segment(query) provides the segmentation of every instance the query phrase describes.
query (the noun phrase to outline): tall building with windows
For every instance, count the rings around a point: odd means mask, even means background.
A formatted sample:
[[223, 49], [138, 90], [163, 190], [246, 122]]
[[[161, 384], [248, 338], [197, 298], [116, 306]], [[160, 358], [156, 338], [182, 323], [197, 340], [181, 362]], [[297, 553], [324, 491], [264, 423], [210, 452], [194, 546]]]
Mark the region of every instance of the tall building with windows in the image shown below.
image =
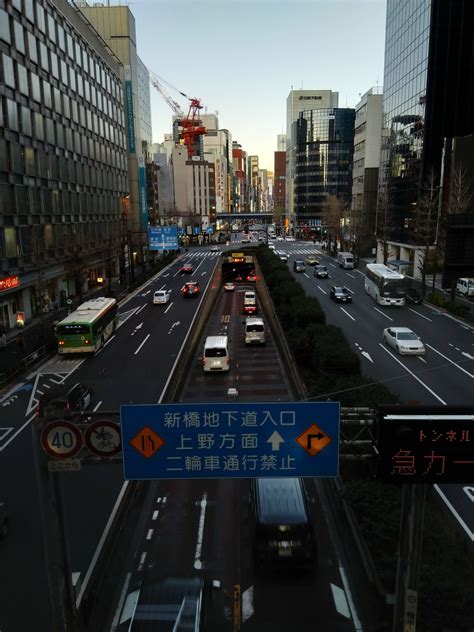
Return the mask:
[[286, 202], [286, 151], [280, 151], [274, 151], [274, 174], [273, 197], [273, 206], [275, 217], [275, 222], [283, 223], [284, 219]]
[[[122, 5], [108, 5], [100, 4], [90, 5], [85, 1], [81, 1], [78, 5], [83, 14], [100, 35], [122, 63], [121, 76], [125, 90], [125, 102], [127, 121], [128, 154], [129, 168], [129, 189], [130, 227], [133, 233], [144, 232], [148, 226], [148, 211], [146, 203], [146, 187], [145, 162], [152, 143], [151, 126], [151, 108], [148, 70], [138, 56], [135, 19], [128, 6]], [[139, 236], [135, 234], [136, 240], [141, 242]]]
[[260, 194], [259, 177], [259, 157], [256, 155], [249, 155], [247, 161], [247, 171], [248, 193], [248, 210], [251, 212], [259, 211]]
[[350, 205], [352, 185], [352, 162], [354, 147], [354, 130], [355, 110], [350, 108], [328, 108], [300, 112], [298, 120], [293, 124], [293, 134], [296, 139], [294, 185], [294, 207], [297, 226], [313, 228], [320, 226], [323, 213], [323, 204], [328, 194], [345, 199]]
[[123, 236], [121, 217], [125, 200], [128, 193], [127, 156], [120, 62], [97, 34], [89, 28], [81, 13], [64, 0], [5, 0], [0, 12], [0, 320], [8, 329], [15, 325], [17, 312], [24, 313], [26, 321], [40, 312], [49, 311], [55, 303], [63, 304], [71, 296], [80, 296], [100, 278], [118, 274], [118, 259]]
[[440, 186], [442, 158], [445, 139], [474, 134], [474, 110], [472, 106], [474, 98], [474, 59], [472, 53], [472, 42], [474, 34], [474, 3], [470, 0], [387, 0], [387, 7], [383, 105], [384, 115], [384, 136], [379, 174], [381, 185], [388, 193], [388, 228], [390, 242], [390, 256], [396, 259], [412, 257], [409, 243], [416, 245], [416, 236], [413, 232], [410, 219], [419, 199], [421, 191], [431, 173]]
[[355, 109], [355, 127], [352, 184], [352, 202], [350, 218], [345, 237], [351, 244], [355, 238], [357, 255], [366, 256], [372, 253], [372, 248], [375, 242], [375, 230], [378, 187], [378, 176], [380, 159], [382, 132], [383, 102], [383, 89], [377, 86], [369, 89], [361, 98]]
[[232, 212], [239, 213], [245, 211], [245, 206], [247, 194], [247, 188], [246, 167], [247, 155], [240, 144], [233, 140], [232, 146], [233, 166], [233, 175], [232, 180], [233, 184], [232, 189]]
[[287, 98], [286, 113], [287, 117], [286, 126], [286, 159], [287, 163], [286, 170], [286, 211], [287, 219], [291, 225], [294, 221], [295, 205], [295, 192], [294, 188], [295, 182], [296, 152], [296, 147], [297, 141], [295, 124], [299, 117], [301, 112], [319, 109], [338, 108], [339, 93], [328, 90], [291, 90]]

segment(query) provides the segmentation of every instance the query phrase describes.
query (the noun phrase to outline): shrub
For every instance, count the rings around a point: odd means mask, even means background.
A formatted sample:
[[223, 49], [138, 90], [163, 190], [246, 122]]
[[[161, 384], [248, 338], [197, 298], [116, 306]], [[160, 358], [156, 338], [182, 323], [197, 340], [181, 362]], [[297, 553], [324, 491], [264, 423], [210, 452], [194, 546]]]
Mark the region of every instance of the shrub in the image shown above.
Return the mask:
[[314, 350], [311, 359], [311, 365], [319, 372], [338, 375], [347, 375], [360, 374], [360, 362], [359, 358], [353, 351], [340, 328], [332, 325], [328, 325], [321, 328], [320, 336], [316, 337]]

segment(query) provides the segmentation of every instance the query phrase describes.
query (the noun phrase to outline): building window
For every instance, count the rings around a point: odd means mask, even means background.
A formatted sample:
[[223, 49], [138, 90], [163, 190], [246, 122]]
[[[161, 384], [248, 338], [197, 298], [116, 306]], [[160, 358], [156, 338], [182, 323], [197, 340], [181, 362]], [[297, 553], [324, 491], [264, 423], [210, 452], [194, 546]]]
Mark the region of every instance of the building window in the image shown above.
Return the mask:
[[37, 46], [36, 38], [33, 34], [28, 32], [27, 34], [28, 46], [28, 52], [30, 60], [36, 64], [38, 63]]
[[40, 51], [40, 55], [41, 67], [47, 72], [49, 72], [49, 67], [48, 50], [46, 46], [41, 42], [39, 44]]
[[0, 39], [1, 39], [8, 43], [11, 43], [10, 24], [10, 20], [8, 14], [2, 9], [0, 9]]
[[57, 27], [58, 33], [58, 41], [60, 49], [64, 52], [66, 52], [65, 37], [64, 29], [58, 23]]
[[28, 136], [32, 136], [31, 113], [29, 108], [22, 106], [21, 109], [21, 125], [23, 134]]
[[35, 112], [34, 115], [34, 119], [35, 137], [39, 140], [44, 141], [44, 136], [43, 117], [41, 113]]
[[24, 174], [24, 155], [21, 146], [12, 142], [10, 145], [10, 165], [12, 172]]
[[40, 103], [41, 101], [40, 81], [38, 76], [32, 72], [30, 72], [31, 89], [32, 93], [32, 97], [36, 102]]
[[[4, 230], [4, 241], [3, 256], [6, 258], [14, 258], [18, 256], [18, 245], [16, 231], [15, 227], [6, 227]], [[11, 211], [11, 192], [10, 194], [10, 213]]]
[[0, 184], [0, 214], [5, 215], [12, 213], [12, 202], [11, 189], [10, 185], [6, 184]]
[[35, 150], [30, 147], [25, 147], [24, 149], [25, 171], [27, 175], [36, 175], [35, 158]]
[[37, 1], [36, 4], [37, 26], [42, 33], [46, 34], [45, 14], [44, 9]]
[[51, 52], [51, 72], [54, 78], [58, 79], [59, 81], [59, 70], [58, 59], [57, 55], [53, 52]]
[[57, 41], [56, 34], [56, 27], [54, 19], [51, 15], [48, 14], [48, 29], [49, 39], [54, 43], [58, 42]]
[[34, 23], [33, 1], [34, 0], [24, 0], [24, 13], [26, 17], [30, 22]]
[[13, 61], [11, 58], [4, 53], [2, 53], [2, 66], [3, 82], [8, 86], [14, 89], [16, 88]]
[[18, 120], [18, 107], [16, 102], [9, 99], [7, 99], [7, 121], [9, 129], [15, 131], [19, 131]]
[[[22, 26], [19, 22], [14, 22], [15, 45], [18, 51], [24, 54], [26, 53], [25, 44], [24, 31]], [[1, 22], [1, 15], [0, 20]]]
[[51, 109], [52, 107], [51, 91], [51, 87], [49, 83], [45, 80], [42, 81], [43, 91], [43, 102], [46, 107]]
[[19, 89], [21, 93], [27, 96], [29, 95], [28, 79], [27, 72], [26, 68], [18, 63], [17, 62], [17, 67], [18, 79]]

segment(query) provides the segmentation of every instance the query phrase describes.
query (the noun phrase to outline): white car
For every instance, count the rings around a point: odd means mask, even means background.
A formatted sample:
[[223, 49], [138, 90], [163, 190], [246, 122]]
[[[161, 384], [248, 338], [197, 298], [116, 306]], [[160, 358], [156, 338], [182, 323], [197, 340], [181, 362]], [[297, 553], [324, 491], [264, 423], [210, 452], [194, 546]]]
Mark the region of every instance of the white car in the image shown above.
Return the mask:
[[219, 249], [218, 249], [217, 245], [213, 245], [210, 247], [210, 251], [213, 252], [218, 252]]
[[424, 345], [420, 339], [411, 329], [404, 327], [390, 327], [383, 330], [383, 341], [387, 344], [395, 349], [400, 355], [424, 355], [426, 350]]
[[153, 299], [153, 304], [165, 304], [169, 302], [170, 298], [170, 290], [158, 290], [154, 292]]
[[224, 291], [234, 291], [235, 289], [235, 283], [233, 282], [226, 282], [224, 285]]
[[293, 236], [287, 236], [286, 235], [285, 240], [289, 242], [293, 242], [296, 241], [295, 237]]

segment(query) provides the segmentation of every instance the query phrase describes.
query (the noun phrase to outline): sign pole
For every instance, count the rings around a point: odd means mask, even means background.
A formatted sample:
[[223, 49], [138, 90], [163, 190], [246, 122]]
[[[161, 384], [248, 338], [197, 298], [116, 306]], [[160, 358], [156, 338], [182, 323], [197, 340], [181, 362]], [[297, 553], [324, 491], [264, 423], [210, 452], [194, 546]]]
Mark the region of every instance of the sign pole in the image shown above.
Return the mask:
[[417, 601], [419, 576], [421, 561], [426, 493], [427, 483], [403, 485], [401, 507], [399, 544], [393, 626], [393, 632], [416, 632]]
[[78, 623], [76, 615], [69, 555], [63, 504], [60, 483], [48, 469], [48, 459], [41, 447], [41, 431], [44, 423], [34, 421], [31, 425], [38, 491], [42, 522], [42, 530], [45, 549], [46, 566], [53, 623], [52, 632], [78, 632]]

